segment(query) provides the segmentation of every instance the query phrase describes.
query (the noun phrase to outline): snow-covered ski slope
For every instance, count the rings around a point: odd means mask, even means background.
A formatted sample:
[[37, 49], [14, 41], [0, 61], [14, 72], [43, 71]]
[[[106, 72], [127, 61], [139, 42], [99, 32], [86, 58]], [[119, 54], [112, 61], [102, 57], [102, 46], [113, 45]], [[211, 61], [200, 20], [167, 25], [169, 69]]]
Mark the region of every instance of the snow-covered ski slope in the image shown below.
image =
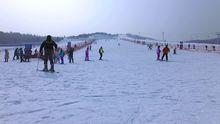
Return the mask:
[[[93, 45], [91, 53], [91, 62], [84, 62], [84, 49], [74, 54], [76, 64], [55, 65], [55, 70], [61, 73], [53, 73], [36, 72], [37, 60], [33, 60], [29, 63], [20, 63], [17, 61], [11, 61], [8, 63], [0, 62], [0, 124], [220, 124], [220, 58], [219, 54], [199, 53], [183, 51], [178, 51], [178, 55], [170, 55], [170, 62], [164, 62], [156, 61], [155, 51], [148, 51], [146, 46], [138, 45], [124, 41], [120, 41], [119, 47], [117, 40], [107, 41], [103, 40]], [[99, 61], [98, 47], [103, 46], [105, 51], [103, 61]], [[40, 60], [40, 69], [43, 69], [43, 62]]]

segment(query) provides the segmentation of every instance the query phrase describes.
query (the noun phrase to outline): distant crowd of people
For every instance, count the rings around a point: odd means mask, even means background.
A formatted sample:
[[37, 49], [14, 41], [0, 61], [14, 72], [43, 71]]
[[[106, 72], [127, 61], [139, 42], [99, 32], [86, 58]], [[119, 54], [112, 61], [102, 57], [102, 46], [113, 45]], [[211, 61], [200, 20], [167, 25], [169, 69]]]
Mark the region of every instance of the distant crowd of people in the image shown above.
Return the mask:
[[[20, 60], [20, 62], [30, 62], [30, 58], [37, 57], [38, 53], [37, 49], [36, 49], [34, 54], [32, 54], [32, 50], [30, 49], [16, 48], [14, 51], [13, 60]], [[5, 52], [4, 57], [4, 61], [6, 62], [10, 62], [9, 61], [10, 56], [9, 49], [6, 49], [4, 50]]]

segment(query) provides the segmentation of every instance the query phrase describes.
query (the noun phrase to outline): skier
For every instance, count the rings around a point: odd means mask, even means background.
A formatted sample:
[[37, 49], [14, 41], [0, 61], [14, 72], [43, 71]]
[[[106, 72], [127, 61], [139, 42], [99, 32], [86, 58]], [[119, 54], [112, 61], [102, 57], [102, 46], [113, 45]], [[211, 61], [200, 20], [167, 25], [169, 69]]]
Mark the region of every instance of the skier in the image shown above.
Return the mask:
[[40, 52], [42, 56], [43, 52], [43, 48], [44, 50], [44, 56], [45, 54], [44, 63], [44, 67], [43, 71], [48, 71], [48, 65], [47, 67], [48, 61], [49, 59], [51, 67], [49, 71], [53, 72], [55, 71], [54, 68], [53, 56], [54, 52], [54, 48], [58, 49], [57, 48], [57, 44], [53, 41], [51, 36], [49, 34], [44, 42], [43, 40], [43, 42], [40, 47]]
[[74, 49], [75, 48], [70, 47], [67, 52], [68, 54], [69, 63], [74, 63], [73, 55]]
[[64, 64], [64, 59], [65, 53], [61, 47], [61, 49], [59, 55], [60, 56], [61, 64]]
[[188, 49], [190, 49], [190, 44], [188, 44]]
[[214, 46], [212, 46], [214, 52], [215, 50], [216, 52], [216, 47]]
[[208, 49], [208, 46], [206, 44], [205, 48], [207, 52]]
[[99, 50], [100, 58], [99, 60], [102, 60], [103, 55], [104, 51], [102, 45]]
[[89, 48], [88, 46], [85, 52], [85, 61], [89, 61]]
[[37, 49], [34, 50], [34, 55], [33, 56], [34, 58], [38, 58], [39, 54]]
[[32, 53], [31, 49], [26, 49], [24, 50], [25, 52], [25, 62], [30, 62], [31, 55]]
[[14, 52], [13, 60], [15, 60], [15, 57], [18, 61], [19, 57], [19, 49], [17, 47]]
[[168, 45], [166, 45], [163, 49], [163, 55], [161, 60], [163, 61], [163, 60], [166, 55], [166, 61], [168, 61], [168, 53], [170, 52], [170, 48], [169, 50]]
[[24, 54], [23, 49], [21, 48], [19, 50], [20, 60], [21, 64], [24, 60], [23, 58]]
[[9, 52], [6, 48], [5, 50], [5, 62], [8, 62], [9, 58]]
[[177, 54], [177, 51], [176, 46], [173, 51], [173, 54]]
[[54, 59], [54, 63], [58, 63], [60, 59], [59, 56], [59, 49], [55, 49], [53, 59]]
[[160, 47], [159, 45], [156, 52], [157, 54], [157, 60], [160, 60], [160, 56], [161, 52]]

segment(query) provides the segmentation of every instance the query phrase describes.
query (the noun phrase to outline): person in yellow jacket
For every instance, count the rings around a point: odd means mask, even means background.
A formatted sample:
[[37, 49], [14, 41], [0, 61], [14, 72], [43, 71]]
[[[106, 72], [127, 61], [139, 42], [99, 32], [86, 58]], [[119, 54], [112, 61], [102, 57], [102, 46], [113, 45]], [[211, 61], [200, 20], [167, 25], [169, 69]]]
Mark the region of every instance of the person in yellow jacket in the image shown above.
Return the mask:
[[102, 60], [103, 55], [104, 51], [102, 47], [102, 45], [99, 50], [100, 58], [99, 60]]

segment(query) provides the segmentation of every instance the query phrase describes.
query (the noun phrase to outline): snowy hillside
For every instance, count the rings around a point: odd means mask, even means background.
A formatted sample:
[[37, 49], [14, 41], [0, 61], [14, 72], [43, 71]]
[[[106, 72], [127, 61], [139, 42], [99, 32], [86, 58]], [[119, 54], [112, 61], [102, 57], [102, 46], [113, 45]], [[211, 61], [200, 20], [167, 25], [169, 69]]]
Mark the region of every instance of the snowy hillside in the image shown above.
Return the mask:
[[[79, 51], [74, 54], [76, 64], [55, 65], [55, 70], [60, 73], [47, 73], [36, 71], [38, 60], [33, 60], [29, 63], [20, 63], [17, 61], [11, 61], [8, 63], [0, 62], [0, 124], [220, 124], [220, 79], [219, 75], [220, 57], [218, 54], [206, 53], [200, 53], [184, 51], [177, 51], [178, 55], [171, 55], [169, 62], [156, 61], [155, 50], [151, 51], [147, 51], [147, 46], [138, 45], [124, 41], [119, 41], [121, 46], [118, 46], [118, 40], [112, 40], [110, 41], [102, 40], [93, 45], [91, 53], [91, 62], [84, 62], [84, 50]], [[102, 45], [105, 51], [103, 61], [99, 61], [98, 49]], [[40, 61], [40, 69], [43, 69], [43, 61]], [[67, 56], [65, 60], [67, 63]]]

